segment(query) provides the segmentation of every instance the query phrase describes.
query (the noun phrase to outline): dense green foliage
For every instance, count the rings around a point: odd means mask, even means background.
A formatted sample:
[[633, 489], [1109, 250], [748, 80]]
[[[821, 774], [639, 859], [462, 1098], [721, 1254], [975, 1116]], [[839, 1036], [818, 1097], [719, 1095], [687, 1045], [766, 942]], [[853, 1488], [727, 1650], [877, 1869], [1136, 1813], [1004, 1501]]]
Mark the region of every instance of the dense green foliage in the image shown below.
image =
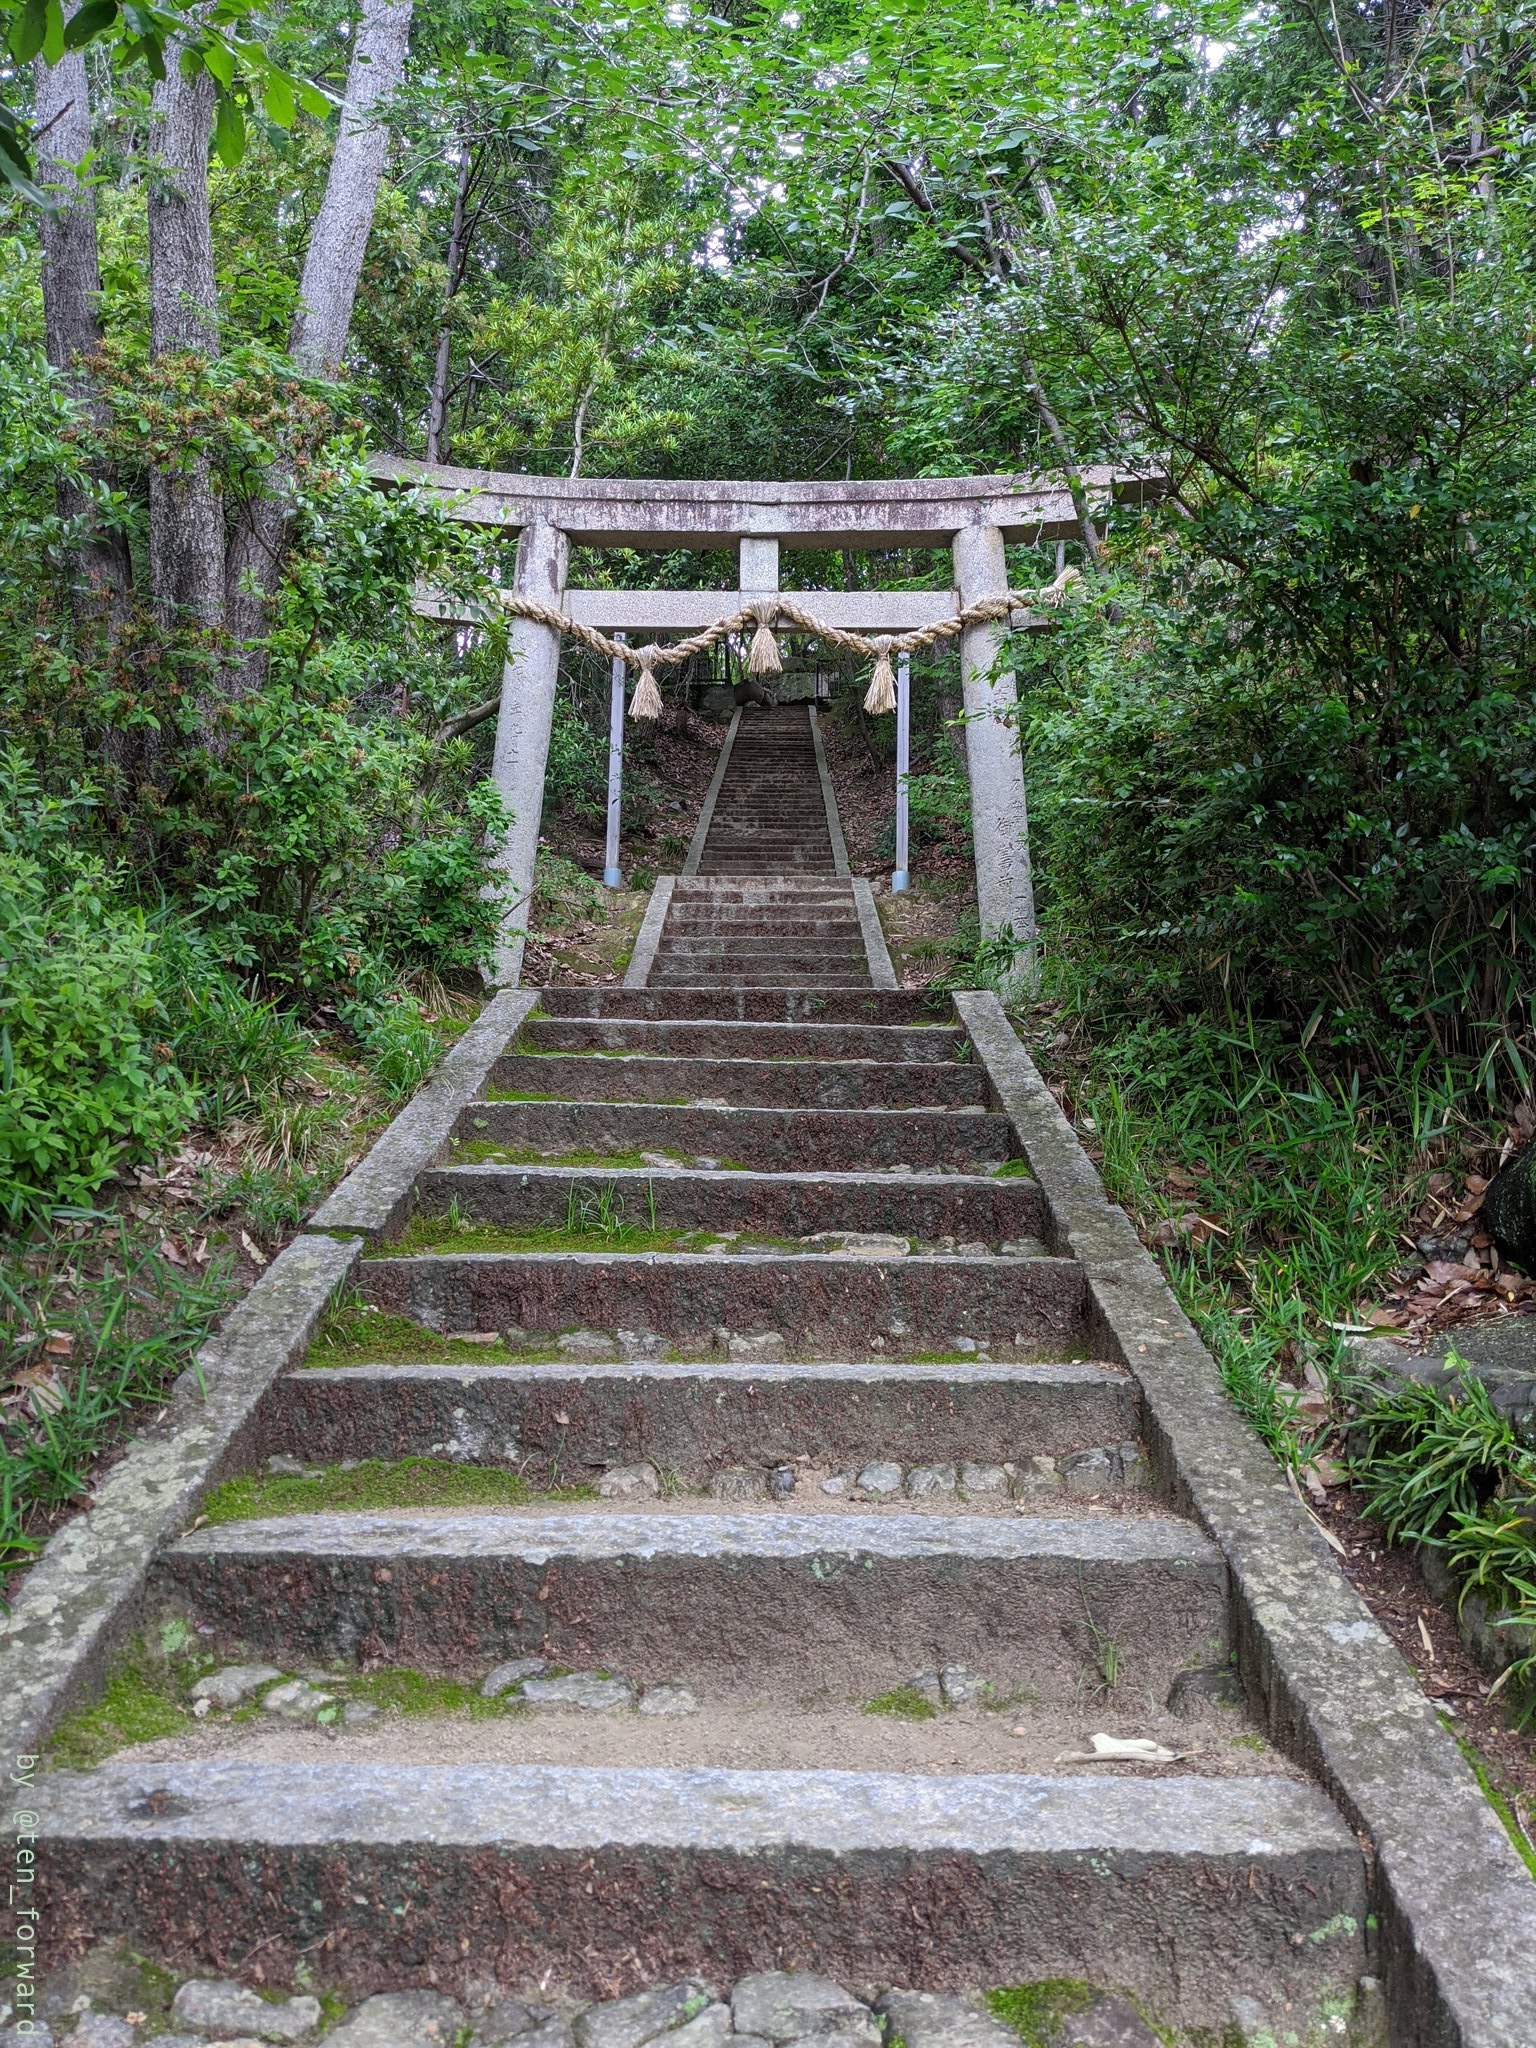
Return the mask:
[[[97, 194], [105, 340], [91, 422], [42, 367], [33, 217], [14, 207], [0, 350], [0, 667], [6, 714], [50, 796], [93, 798], [81, 846], [132, 918], [169, 916], [254, 1001], [339, 1016], [365, 1047], [412, 975], [471, 973], [485, 948], [486, 727], [436, 754], [435, 722], [483, 695], [496, 651], [411, 620], [410, 585], [506, 571], [427, 506], [370, 492], [360, 463], [369, 446], [542, 472], [816, 476], [1133, 464], [1167, 476], [1160, 502], [1094, 510], [1103, 551], [1059, 631], [1016, 647], [1048, 976], [1105, 1033], [1205, 1016], [1383, 1088], [1427, 1053], [1501, 1088], [1527, 1078], [1536, 736], [1532, 708], [1530, 471], [1536, 455], [1529, 20], [1474, 0], [1431, 11], [1375, 0], [1338, 15], [1214, 0], [1114, 7], [653, 5], [616, 16], [594, 0], [423, 0], [340, 386], [300, 377], [282, 354], [329, 149], [324, 122], [252, 123], [243, 155], [212, 168], [221, 357], [148, 358], [141, 99], [103, 68]], [[221, 648], [131, 626], [102, 646], [74, 599], [76, 541], [54, 489], [73, 475], [143, 560], [148, 480], [200, 457], [230, 506], [285, 467], [296, 506], [258, 693], [220, 700]], [[955, 708], [952, 668], [919, 664], [915, 842], [964, 836], [964, 769], [941, 728]], [[578, 660], [556, 716], [550, 802], [591, 823], [600, 814], [607, 680]], [[294, 0], [270, 19], [273, 60], [334, 92], [346, 52], [333, 9]], [[942, 557], [795, 556], [785, 571], [798, 582], [945, 582]], [[718, 581], [720, 561], [673, 556], [584, 562], [586, 580]], [[1021, 585], [1055, 570], [1049, 546], [1014, 552]]]

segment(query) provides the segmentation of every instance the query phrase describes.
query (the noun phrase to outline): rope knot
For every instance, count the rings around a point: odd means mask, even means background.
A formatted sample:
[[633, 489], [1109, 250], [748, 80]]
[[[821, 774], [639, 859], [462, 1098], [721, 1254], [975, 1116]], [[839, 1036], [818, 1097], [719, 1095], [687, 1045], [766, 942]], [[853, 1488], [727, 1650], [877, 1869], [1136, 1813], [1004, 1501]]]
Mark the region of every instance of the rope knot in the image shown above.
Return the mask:
[[871, 714], [880, 715], [894, 711], [896, 704], [895, 678], [891, 658], [894, 635], [877, 635], [873, 641], [876, 658], [870, 684], [864, 700], [864, 709]]
[[756, 676], [776, 676], [782, 673], [782, 663], [771, 625], [779, 608], [772, 602], [757, 602], [748, 608], [757, 625], [750, 647], [747, 666], [749, 674]]
[[654, 721], [660, 718], [663, 706], [654, 671], [654, 662], [663, 651], [657, 644], [651, 643], [639, 649], [634, 657], [640, 665], [640, 674], [630, 702], [629, 715], [631, 719]]

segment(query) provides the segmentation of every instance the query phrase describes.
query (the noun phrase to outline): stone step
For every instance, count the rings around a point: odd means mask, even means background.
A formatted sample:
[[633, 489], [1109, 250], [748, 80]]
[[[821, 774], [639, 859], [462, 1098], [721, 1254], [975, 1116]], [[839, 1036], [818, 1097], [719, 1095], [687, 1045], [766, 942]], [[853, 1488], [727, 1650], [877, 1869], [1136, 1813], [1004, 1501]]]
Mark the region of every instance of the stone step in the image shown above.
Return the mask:
[[660, 952], [674, 956], [704, 958], [728, 954], [738, 958], [775, 957], [787, 949], [804, 958], [866, 958], [862, 936], [856, 924], [834, 929], [793, 932], [781, 929], [748, 935], [739, 932], [702, 930], [674, 932], [669, 925], [662, 938]]
[[[830, 1474], [886, 1461], [907, 1468], [949, 1464], [1020, 1468], [1014, 1491], [1041, 1502], [1052, 1498], [1051, 1478], [1029, 1462], [1135, 1442], [1139, 1433], [1139, 1394], [1133, 1377], [1114, 1367], [1092, 1364], [923, 1366], [892, 1364], [669, 1363], [653, 1360], [583, 1364], [346, 1366], [300, 1370], [284, 1379], [282, 1400], [265, 1411], [259, 1456], [289, 1455], [309, 1464], [425, 1456], [516, 1466], [536, 1485], [581, 1483], [612, 1467], [647, 1462], [697, 1488], [730, 1467], [767, 1474], [803, 1458]], [[1087, 1497], [1092, 1464], [1059, 1477]]]
[[336, 1759], [303, 1763], [119, 1761], [89, 1773], [56, 1772], [38, 1781], [39, 1853], [54, 1920], [222, 1976], [260, 1928], [268, 1980], [288, 1983], [298, 1962], [324, 1945], [325, 1980], [351, 1996], [410, 1981], [462, 1993], [475, 1983], [556, 1984], [590, 1998], [693, 1975], [797, 1965], [853, 1982], [959, 1988], [1108, 1975], [1167, 2023], [1225, 2029], [1235, 1989], [1304, 2015], [1347, 1995], [1366, 1968], [1367, 1879], [1361, 1849], [1321, 1793], [1281, 1777], [1145, 1781], [996, 1774], [915, 1781], [886, 1773], [599, 1769], [542, 1765], [373, 1765]]
[[766, 876], [747, 882], [699, 876], [675, 878], [672, 905], [698, 903], [744, 901], [768, 906], [781, 905], [849, 905], [852, 901], [851, 880], [831, 877], [795, 878]]
[[955, 1059], [966, 1040], [962, 1030], [947, 1026], [830, 1025], [724, 1021], [704, 1022], [550, 1018], [536, 1012], [519, 1033], [518, 1048], [579, 1053], [599, 1051], [640, 1052], [675, 1058], [752, 1058], [786, 1060], [850, 1059], [888, 1061], [904, 1065]]
[[929, 1026], [952, 1023], [954, 1013], [949, 998], [926, 991], [830, 990], [820, 995], [797, 990], [691, 994], [685, 991], [568, 986], [544, 989], [539, 1004], [545, 1015], [571, 1018], [676, 1021], [763, 1021], [793, 1023], [855, 1023], [891, 1027]]
[[392, 1664], [448, 1674], [481, 1675], [498, 1661], [536, 1655], [568, 1669], [613, 1669], [642, 1684], [666, 1679], [818, 1693], [856, 1703], [880, 1695], [924, 1668], [957, 1665], [983, 1670], [1002, 1693], [1069, 1701], [1113, 1685], [1123, 1699], [1164, 1698], [1181, 1669], [1227, 1661], [1227, 1568], [1219, 1552], [1187, 1522], [1166, 1515], [1052, 1517], [852, 1513], [555, 1512], [530, 1510], [295, 1514], [197, 1529], [164, 1550], [153, 1569], [147, 1598], [213, 1630], [212, 1644], [270, 1659]]
[[854, 976], [851, 972], [826, 969], [810, 972], [767, 971], [717, 974], [686, 966], [672, 970], [661, 961], [649, 977], [649, 985], [665, 989], [676, 988], [726, 991], [763, 988], [784, 989], [849, 989], [869, 985], [867, 973]]
[[456, 1121], [455, 1138], [551, 1154], [674, 1154], [681, 1164], [702, 1156], [759, 1171], [857, 1171], [902, 1165], [919, 1170], [940, 1166], [985, 1173], [1009, 1160], [1012, 1130], [1004, 1116], [973, 1110], [799, 1110], [760, 1108], [710, 1109], [623, 1103], [481, 1101], [468, 1105]]
[[453, 1204], [466, 1221], [516, 1229], [573, 1227], [596, 1197], [605, 1197], [621, 1222], [642, 1228], [689, 1231], [700, 1228], [783, 1240], [836, 1229], [902, 1234], [931, 1244], [943, 1236], [997, 1250], [1004, 1242], [1043, 1238], [1049, 1225], [1039, 1186], [1026, 1177], [858, 1174], [823, 1172], [768, 1174], [669, 1167], [607, 1168], [475, 1164], [426, 1170], [416, 1184], [416, 1213], [441, 1217]]
[[435, 1252], [365, 1259], [357, 1269], [357, 1287], [364, 1300], [441, 1332], [520, 1330], [533, 1342], [568, 1331], [650, 1331], [694, 1357], [725, 1349], [720, 1329], [758, 1344], [760, 1356], [862, 1357], [884, 1350], [901, 1357], [962, 1352], [965, 1339], [998, 1358], [1064, 1358], [1082, 1350], [1090, 1305], [1082, 1269], [1073, 1259], [921, 1256], [888, 1260], [833, 1255], [579, 1252], [517, 1253]]
[[985, 1104], [989, 1093], [985, 1072], [978, 1066], [922, 1063], [911, 1067], [872, 1061], [789, 1061], [652, 1057], [641, 1054], [595, 1059], [585, 1054], [514, 1053], [501, 1056], [490, 1072], [491, 1090], [550, 1095], [570, 1100], [663, 1103], [709, 1098], [741, 1106], [846, 1109], [889, 1107], [944, 1109]]

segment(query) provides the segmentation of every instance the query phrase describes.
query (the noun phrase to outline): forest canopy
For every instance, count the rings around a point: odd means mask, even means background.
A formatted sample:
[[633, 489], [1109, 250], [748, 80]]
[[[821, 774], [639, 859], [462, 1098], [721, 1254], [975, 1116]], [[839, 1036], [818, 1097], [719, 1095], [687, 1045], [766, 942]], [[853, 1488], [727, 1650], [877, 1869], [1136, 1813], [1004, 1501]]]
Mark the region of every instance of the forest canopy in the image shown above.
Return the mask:
[[[1167, 473], [1159, 506], [1079, 521], [1083, 595], [1055, 630], [1014, 647], [1047, 975], [1105, 1032], [1146, 1020], [1231, 1019], [1363, 1074], [1426, 1055], [1527, 1086], [1536, 738], [1532, 691], [1534, 9], [1469, 0], [1241, 4], [819, 5], [365, 2], [160, 14], [3, 1], [0, 90], [24, 164], [0, 198], [0, 670], [8, 751], [0, 781], [0, 1209], [86, 1199], [120, 1158], [183, 1126], [253, 1015], [337, 1021], [408, 1081], [420, 1070], [397, 1044], [426, 978], [474, 977], [498, 913], [485, 858], [500, 823], [485, 726], [439, 744], [440, 726], [492, 688], [499, 650], [413, 618], [417, 579], [473, 590], [507, 562], [432, 505], [369, 487], [371, 451], [551, 474], [784, 478], [1062, 471], [1113, 461]], [[799, 581], [932, 581], [926, 559], [808, 558]], [[599, 711], [573, 690], [555, 752], [578, 784], [600, 756]], [[668, 556], [625, 563], [625, 580], [715, 581], [720, 567]], [[964, 793], [934, 712], [925, 772]], [[1054, 573], [1044, 551], [1016, 563], [1020, 585]]]

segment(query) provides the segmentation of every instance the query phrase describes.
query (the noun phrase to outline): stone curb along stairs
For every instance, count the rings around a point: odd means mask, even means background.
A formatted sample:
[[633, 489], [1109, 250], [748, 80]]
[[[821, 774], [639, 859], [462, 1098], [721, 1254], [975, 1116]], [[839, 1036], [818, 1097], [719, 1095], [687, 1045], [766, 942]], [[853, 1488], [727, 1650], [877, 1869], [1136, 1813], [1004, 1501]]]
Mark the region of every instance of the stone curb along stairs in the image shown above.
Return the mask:
[[[588, 1998], [675, 1976], [792, 1967], [868, 1982], [964, 1990], [1057, 1975], [1114, 1983], [1168, 2022], [1221, 2039], [1238, 1992], [1269, 2013], [1275, 2039], [1407, 2048], [1536, 2048], [1536, 1891], [1432, 1709], [1221, 1390], [1216, 1371], [990, 995], [959, 993], [946, 1019], [915, 995], [864, 986], [729, 986], [503, 992], [236, 1311], [172, 1401], [30, 1571], [0, 1639], [1, 1723], [13, 1755], [37, 1755], [63, 1716], [93, 1698], [115, 1650], [167, 1606], [278, 1664], [365, 1651], [463, 1673], [524, 1654], [623, 1667], [638, 1686], [727, 1684], [730, 1640], [781, 1695], [838, 1699], [899, 1681], [924, 1657], [994, 1669], [1032, 1713], [1077, 1700], [1085, 1635], [1114, 1635], [1130, 1678], [1148, 1691], [1230, 1643], [1252, 1713], [1297, 1772], [1150, 1776], [847, 1769], [834, 1753], [817, 1769], [353, 1760], [343, 1745], [302, 1761], [249, 1761], [234, 1747], [36, 1774], [45, 1936], [59, 1950], [103, 1934], [226, 1972], [259, 1947], [276, 1979], [300, 1958], [351, 1993], [553, 1978]], [[496, 1443], [540, 1484], [560, 1469], [673, 1471], [711, 1498], [429, 1516], [315, 1514], [191, 1530], [210, 1488], [272, 1455], [493, 1458]], [[647, 1199], [658, 1229], [721, 1231], [705, 1252], [392, 1251], [411, 1219], [456, 1216], [497, 1229], [558, 1225], [592, 1174]], [[514, 1327], [549, 1338], [525, 1363], [304, 1362], [325, 1304], [346, 1289], [438, 1333]], [[796, 1453], [855, 1470], [866, 1505], [847, 1518], [793, 1490]], [[1104, 1489], [1077, 1518], [1022, 1496], [1024, 1473], [1075, 1468]], [[498, 1063], [548, 1059], [562, 1100], [493, 1099]], [[633, 1165], [630, 1113], [689, 1124], [672, 1155]], [[1018, 1494], [1002, 1519], [956, 1500], [955, 1470]], [[796, 1109], [775, 1106], [774, 1063], [818, 1072]], [[881, 1507], [881, 1486], [918, 1486], [934, 1498]], [[1148, 1459], [1154, 1502], [1123, 1491]], [[692, 1059], [710, 1071], [705, 1102], [688, 1085]], [[921, 1165], [902, 1139], [926, 1130]]]

